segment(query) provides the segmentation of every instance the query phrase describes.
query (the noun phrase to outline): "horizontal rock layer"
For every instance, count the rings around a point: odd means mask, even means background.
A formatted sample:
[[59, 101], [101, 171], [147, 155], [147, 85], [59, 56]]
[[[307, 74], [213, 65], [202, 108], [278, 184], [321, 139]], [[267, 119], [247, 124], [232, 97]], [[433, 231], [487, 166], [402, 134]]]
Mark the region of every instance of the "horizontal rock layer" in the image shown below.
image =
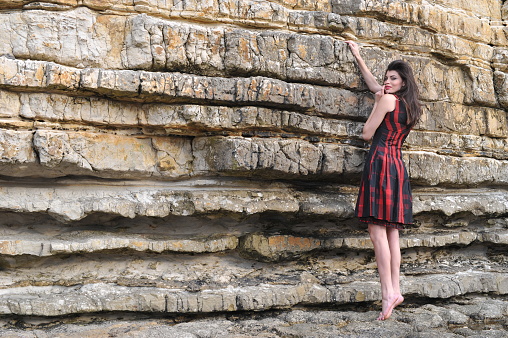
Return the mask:
[[[297, 214], [312, 216], [330, 216], [346, 219], [352, 217], [356, 195], [356, 188], [349, 186], [319, 184], [314, 192], [308, 190], [312, 185], [299, 189], [284, 183], [254, 184], [247, 181], [230, 182], [223, 180], [197, 180], [177, 183], [117, 181], [105, 182], [82, 181], [60, 180], [47, 182], [43, 184], [30, 181], [20, 184], [2, 182], [0, 188], [4, 197], [0, 202], [0, 209], [8, 212], [47, 214], [64, 221], [76, 221], [97, 213], [133, 218], [137, 216], [164, 217], [171, 215], [181, 216], [204, 215], [211, 213], [235, 213], [248, 215], [269, 212]], [[480, 217], [496, 217], [508, 214], [508, 194], [505, 190], [487, 189], [423, 189], [414, 190], [414, 213], [418, 215], [429, 213], [438, 213], [450, 216], [466, 213]]]
[[[263, 77], [233, 78], [207, 77], [174, 73], [104, 70], [93, 68], [82, 70], [45, 62], [12, 60], [0, 56], [2, 68], [0, 75], [0, 86], [10, 90], [61, 91], [70, 92], [81, 91], [82, 95], [100, 94], [124, 101], [134, 101], [147, 100], [174, 103], [185, 101], [191, 103], [214, 104], [254, 105], [271, 107], [276, 106], [301, 112], [307, 111], [306, 115], [322, 115], [336, 118], [363, 119], [368, 110], [361, 104], [371, 102], [365, 95], [339, 88], [306, 85], [272, 80]], [[50, 120], [76, 121], [97, 124], [111, 123], [117, 125], [150, 123], [144, 119], [150, 118], [154, 113], [150, 113], [140, 121], [129, 120], [128, 116], [135, 118], [140, 107], [127, 105], [130, 111], [124, 120], [114, 120], [119, 105], [109, 101], [97, 99], [88, 99], [78, 100], [57, 95], [50, 96], [46, 95], [31, 96], [29, 101], [26, 96], [2, 91], [3, 101], [12, 102], [15, 106], [5, 105], [2, 110], [2, 117], [11, 117], [20, 116], [30, 118], [38, 117]], [[502, 110], [486, 108], [470, 108], [457, 104], [443, 103], [435, 104], [429, 102], [426, 106], [426, 113], [417, 129], [448, 132], [453, 131], [462, 134], [485, 135], [498, 138], [507, 138], [506, 115]], [[111, 107], [113, 116], [100, 119], [97, 113]], [[67, 103], [77, 107], [63, 114], [62, 105]], [[464, 96], [454, 102], [470, 104], [472, 99]], [[465, 110], [465, 114], [458, 121], [454, 113], [459, 109]], [[477, 85], [474, 93], [486, 92]], [[473, 128], [464, 129], [464, 122]], [[89, 100], [93, 100], [94, 108], [90, 107]], [[43, 106], [34, 108], [39, 101]], [[42, 113], [44, 106], [50, 111]], [[155, 108], [162, 105], [148, 105]], [[446, 90], [438, 90], [442, 95]], [[16, 107], [22, 110], [18, 114]], [[471, 95], [468, 91], [463, 95]]]
[[[224, 0], [196, 1], [0, 0], [0, 65], [0, 291], [1, 335], [20, 334], [59, 336], [49, 323], [65, 323], [61, 328], [82, 337], [87, 328], [76, 329], [67, 319], [87, 316], [98, 320], [117, 315], [150, 317], [158, 328], [137, 322], [125, 328], [126, 320], [87, 332], [91, 335], [142, 335], [251, 336], [254, 331], [267, 336], [422, 336], [428, 328], [431, 336], [497, 335], [505, 328], [506, 304], [500, 299], [508, 293], [506, 250], [508, 243], [508, 95], [508, 6], [500, 1], [384, 1]], [[373, 250], [365, 227], [354, 219], [354, 202], [368, 144], [359, 138], [374, 101], [344, 40], [355, 39], [368, 66], [381, 81], [388, 61], [401, 58], [411, 63], [420, 88], [424, 114], [404, 144], [403, 155], [413, 186], [415, 223], [401, 234], [403, 289], [408, 306], [396, 309], [391, 322], [368, 323], [381, 296]], [[170, 327], [160, 326], [160, 316], [190, 321]], [[219, 322], [191, 317], [193, 313], [219, 319], [219, 311], [232, 314]], [[231, 319], [255, 311], [258, 320], [244, 321]], [[312, 310], [321, 307], [355, 309], [347, 312]], [[21, 333], [23, 325], [34, 330]]]
[[[249, 133], [266, 137], [283, 133], [294, 136], [314, 136], [337, 141], [346, 138], [357, 139], [361, 132], [361, 123], [355, 120], [360, 117], [351, 112], [349, 116], [350, 120], [340, 120], [330, 117], [316, 115], [310, 111], [292, 111], [252, 106], [231, 107], [227, 106], [208, 106], [193, 104], [141, 104], [104, 99], [96, 96], [73, 97], [57, 94], [35, 93], [19, 93], [8, 91], [0, 91], [3, 103], [0, 109], [0, 125], [27, 129], [57, 126], [56, 122], [65, 124], [81, 124], [93, 130], [93, 126], [107, 132], [106, 126], [111, 126], [124, 129], [124, 133], [136, 133], [138, 128], [145, 128], [144, 133], [165, 134], [200, 135], [207, 133]], [[498, 158], [506, 149], [506, 139], [501, 137], [506, 133], [505, 113], [501, 110], [496, 110], [487, 108], [479, 109], [459, 105], [440, 103], [425, 105], [425, 115], [417, 130], [411, 133], [407, 143], [409, 147], [422, 147], [448, 150], [450, 154], [463, 154], [475, 151], [479, 154], [484, 154], [488, 151], [496, 151]], [[460, 122], [454, 114], [458, 109], [464, 113]], [[461, 132], [453, 135], [451, 131]]]
[[60, 337], [99, 336], [115, 335], [120, 331], [124, 337], [151, 337], [155, 335], [198, 337], [204, 335], [219, 335], [225, 337], [246, 337], [257, 336], [270, 337], [303, 335], [309, 337], [348, 336], [360, 335], [373, 338], [382, 334], [392, 337], [403, 335], [442, 335], [450, 329], [449, 335], [458, 337], [480, 335], [491, 337], [504, 337], [506, 332], [503, 328], [503, 318], [507, 310], [506, 301], [499, 299], [494, 300], [483, 297], [457, 298], [458, 304], [451, 303], [435, 305], [426, 305], [416, 308], [397, 308], [390, 321], [386, 322], [372, 321], [379, 314], [375, 311], [360, 312], [349, 310], [295, 310], [248, 314], [234, 317], [223, 315], [218, 315], [187, 321], [175, 318], [151, 319], [138, 314], [134, 317], [123, 314], [121, 318], [111, 316], [101, 322], [94, 321], [93, 316], [81, 316], [68, 323], [54, 327], [52, 321], [39, 321], [40, 327], [29, 321], [18, 321], [16, 325], [30, 327], [33, 331], [28, 333], [6, 321], [0, 332], [4, 337], [30, 337], [33, 333], [40, 337]]
[[[96, 252], [107, 250], [121, 250], [125, 249], [148, 252], [172, 252], [201, 253], [216, 252], [237, 249], [247, 255], [268, 260], [277, 260], [289, 257], [297, 257], [305, 253], [313, 252], [321, 250], [336, 250], [340, 249], [363, 250], [373, 249], [372, 244], [367, 236], [359, 237], [347, 237], [339, 235], [329, 235], [325, 238], [306, 235], [265, 235], [257, 233], [251, 233], [236, 235], [230, 234], [216, 235], [208, 237], [196, 235], [183, 239], [181, 234], [168, 235], [163, 227], [155, 231], [143, 233], [125, 233], [126, 229], [132, 230], [140, 227], [127, 227], [108, 229], [109, 231], [85, 228], [53, 229], [44, 224], [38, 227], [52, 233], [51, 237], [39, 234], [41, 230], [31, 234], [26, 229], [15, 231], [12, 225], [10, 231], [3, 231], [0, 243], [0, 254], [7, 256], [14, 255], [25, 255], [44, 256]], [[467, 245], [480, 242], [491, 244], [508, 245], [508, 231], [494, 227], [481, 230], [471, 230], [449, 231], [439, 233], [407, 235], [401, 241], [401, 249], [417, 247], [445, 247], [451, 245]], [[157, 225], [151, 225], [153, 230]]]
[[[275, 179], [294, 179], [298, 177], [321, 180], [330, 178], [347, 184], [352, 176], [357, 181], [363, 167], [365, 153], [364, 149], [345, 144], [313, 142], [296, 138], [268, 138], [229, 136], [197, 137], [193, 138], [126, 135], [117, 135], [77, 131], [44, 130], [30, 131], [0, 130], [1, 157], [0, 162], [0, 174], [7, 176], [26, 177], [59, 177], [73, 175], [91, 176], [107, 178], [156, 178], [167, 179], [222, 175], [264, 177]], [[426, 151], [411, 151], [404, 153], [408, 171], [414, 182], [424, 185], [468, 186], [491, 185], [507, 185], [508, 161], [482, 157], [463, 157], [449, 156]], [[432, 171], [427, 170], [429, 166], [440, 170]]]
[[[0, 298], [0, 313], [4, 314], [57, 316], [66, 314], [108, 311], [126, 311], [179, 313], [263, 310], [274, 308], [287, 308], [300, 303], [308, 304], [337, 303], [360, 300], [371, 301], [380, 298], [379, 292], [373, 292], [373, 286], [377, 283], [367, 283], [357, 282], [347, 287], [334, 288], [318, 287], [305, 284], [293, 287], [261, 285], [257, 287], [245, 287], [241, 289], [230, 289], [193, 293], [182, 292], [145, 287], [141, 288], [116, 286], [100, 284], [77, 287], [30, 287], [17, 289], [18, 294], [2, 291]], [[505, 274], [495, 274], [479, 273], [475, 275], [460, 275], [453, 278], [448, 276], [434, 276], [428, 280], [419, 278], [419, 282], [407, 280], [409, 286], [405, 289], [406, 294], [415, 294], [435, 298], [445, 298], [473, 292], [493, 292], [503, 294], [508, 293], [508, 279]], [[419, 283], [426, 287], [415, 287]], [[17, 299], [23, 299], [22, 303]]]

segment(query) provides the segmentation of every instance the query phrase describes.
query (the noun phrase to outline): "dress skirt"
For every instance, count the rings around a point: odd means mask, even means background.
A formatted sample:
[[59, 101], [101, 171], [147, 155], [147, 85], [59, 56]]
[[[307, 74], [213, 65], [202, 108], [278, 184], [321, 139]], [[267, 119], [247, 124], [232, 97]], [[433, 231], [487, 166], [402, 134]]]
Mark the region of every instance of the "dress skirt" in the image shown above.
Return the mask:
[[366, 159], [361, 181], [360, 188], [355, 210], [355, 215], [363, 222], [392, 227], [398, 229], [403, 229], [407, 225], [413, 224], [412, 205], [412, 195], [409, 177], [402, 158], [401, 148], [411, 128], [407, 124], [407, 115], [404, 103], [398, 99], [395, 110], [386, 114], [384, 119], [376, 131], [368, 155]]

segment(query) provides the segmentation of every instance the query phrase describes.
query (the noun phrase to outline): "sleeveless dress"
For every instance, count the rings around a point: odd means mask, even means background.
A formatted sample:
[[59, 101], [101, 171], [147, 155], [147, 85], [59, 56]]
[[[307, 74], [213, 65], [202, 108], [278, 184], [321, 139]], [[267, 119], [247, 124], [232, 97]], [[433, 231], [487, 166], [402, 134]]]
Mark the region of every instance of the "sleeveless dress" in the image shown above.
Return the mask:
[[355, 215], [363, 222], [387, 226], [398, 229], [404, 229], [405, 225], [413, 224], [412, 205], [412, 197], [409, 179], [402, 157], [401, 147], [412, 128], [407, 124], [406, 105], [397, 97], [395, 110], [386, 114], [382, 122], [376, 131], [365, 163], [355, 210]]

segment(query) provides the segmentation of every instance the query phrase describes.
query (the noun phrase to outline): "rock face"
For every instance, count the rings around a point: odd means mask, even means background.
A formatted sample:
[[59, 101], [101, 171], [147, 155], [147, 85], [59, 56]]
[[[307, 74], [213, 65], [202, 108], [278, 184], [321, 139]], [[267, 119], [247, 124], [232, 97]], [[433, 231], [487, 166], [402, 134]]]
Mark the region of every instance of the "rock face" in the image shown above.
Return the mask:
[[[162, 334], [195, 337], [219, 335], [312, 336], [361, 335], [363, 324], [366, 336], [417, 336], [427, 326], [436, 334], [455, 336], [490, 334], [502, 336], [506, 327], [508, 283], [508, 31], [508, 2], [497, 0], [466, 1], [254, 0], [119, 1], [115, 0], [0, 0], [0, 311], [3, 335], [24, 335], [8, 318], [17, 318], [37, 336], [59, 336], [47, 323], [65, 323], [71, 316], [102, 318], [107, 325], [89, 326], [88, 332], [68, 324], [67, 335], [114, 336], [117, 329], [135, 336]], [[367, 144], [358, 137], [374, 102], [345, 43], [347, 39], [356, 39], [366, 62], [380, 80], [389, 61], [401, 58], [411, 63], [420, 86], [425, 115], [407, 139], [403, 153], [413, 187], [416, 224], [402, 233], [402, 285], [408, 304], [392, 323], [367, 325], [380, 295], [373, 252], [365, 227], [352, 217]], [[194, 324], [165, 327], [159, 316], [187, 316]], [[106, 322], [116, 313], [145, 316], [146, 322]], [[260, 327], [246, 317], [221, 317], [225, 313], [246, 315], [256, 310]], [[194, 314], [211, 316], [204, 323], [192, 319]], [[200, 331], [203, 324], [211, 327], [207, 334]], [[493, 309], [480, 307], [485, 299]], [[330, 307], [342, 309], [331, 316]]]

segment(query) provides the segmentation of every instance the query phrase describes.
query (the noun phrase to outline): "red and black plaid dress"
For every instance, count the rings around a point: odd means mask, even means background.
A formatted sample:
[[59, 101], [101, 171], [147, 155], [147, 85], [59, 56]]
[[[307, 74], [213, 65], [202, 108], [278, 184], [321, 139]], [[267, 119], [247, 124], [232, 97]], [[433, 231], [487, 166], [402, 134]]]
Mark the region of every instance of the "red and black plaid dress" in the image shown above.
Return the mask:
[[376, 131], [365, 164], [355, 211], [355, 215], [363, 222], [393, 227], [399, 229], [403, 229], [405, 225], [413, 224], [412, 207], [412, 197], [409, 179], [402, 157], [401, 147], [411, 129], [407, 122], [407, 116], [405, 104], [397, 98], [395, 110], [386, 114], [384, 119]]

